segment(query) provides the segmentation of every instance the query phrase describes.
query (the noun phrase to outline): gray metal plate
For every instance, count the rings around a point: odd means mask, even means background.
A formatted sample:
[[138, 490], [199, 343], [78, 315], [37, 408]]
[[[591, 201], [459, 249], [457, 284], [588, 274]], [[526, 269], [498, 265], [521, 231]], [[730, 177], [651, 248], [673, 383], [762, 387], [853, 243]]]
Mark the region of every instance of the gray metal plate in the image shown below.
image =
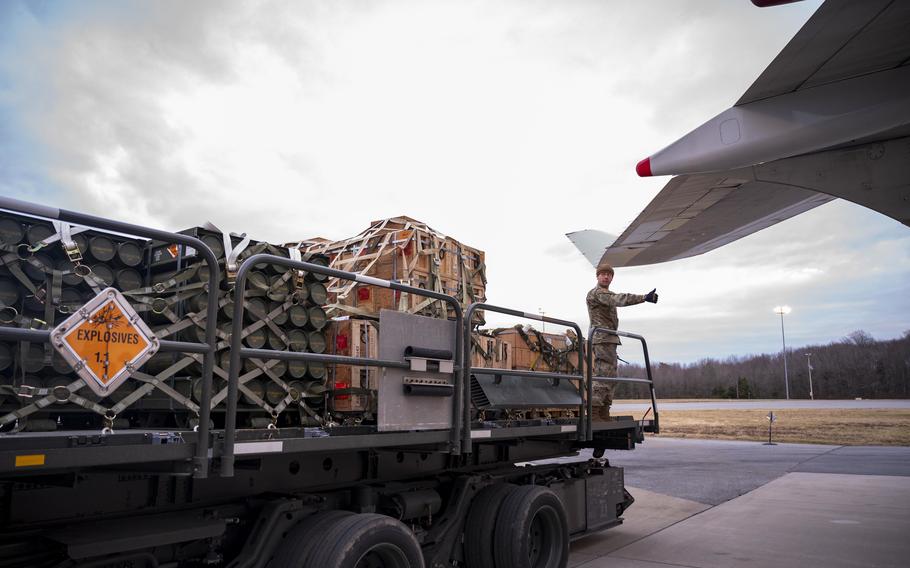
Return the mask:
[[[507, 408], [525, 408], [546, 407], [559, 408], [576, 407], [581, 404], [581, 397], [576, 388], [568, 379], [561, 379], [555, 386], [548, 380], [509, 375], [507, 370], [504, 370], [499, 383], [494, 378], [499, 374], [472, 373], [471, 381], [473, 402], [479, 407], [492, 409]], [[487, 400], [479, 400], [478, 388]]]
[[[446, 429], [451, 428], [454, 397], [418, 396], [405, 395], [403, 386], [405, 377], [413, 379], [418, 378], [443, 379], [454, 385], [454, 374], [448, 373], [420, 372], [402, 369], [384, 368], [379, 382], [378, 395], [378, 430], [385, 431]], [[403, 361], [406, 346], [450, 350], [454, 355], [456, 331], [454, 322], [383, 309], [380, 314], [379, 359]]]

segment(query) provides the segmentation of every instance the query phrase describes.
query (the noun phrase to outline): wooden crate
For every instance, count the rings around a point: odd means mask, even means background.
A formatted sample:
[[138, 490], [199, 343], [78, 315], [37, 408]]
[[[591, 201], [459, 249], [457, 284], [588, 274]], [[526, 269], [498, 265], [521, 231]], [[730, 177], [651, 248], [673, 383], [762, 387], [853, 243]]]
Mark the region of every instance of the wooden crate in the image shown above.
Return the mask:
[[494, 335], [481, 332], [474, 332], [471, 348], [472, 359], [471, 363], [473, 367], [479, 367], [503, 369], [511, 369], [510, 350], [502, 339]]
[[[577, 352], [570, 350], [568, 336], [560, 334], [538, 332], [530, 328], [507, 328], [493, 331], [493, 335], [500, 339], [509, 353], [508, 357], [511, 365], [510, 369], [523, 370], [568, 372], [576, 372], [577, 364]], [[542, 340], [547, 343], [549, 347], [543, 347], [538, 343]], [[560, 354], [558, 360], [554, 357], [556, 353]]]
[[[357, 357], [377, 358], [379, 345], [378, 326], [372, 321], [349, 318], [330, 322], [328, 334], [333, 348], [333, 354]], [[378, 387], [379, 368], [338, 364], [330, 366], [331, 376], [336, 389], [347, 388], [363, 388], [375, 391]], [[366, 395], [348, 395], [344, 397], [335, 397], [334, 410], [341, 412], [358, 412], [370, 410], [371, 397]]]
[[[320, 238], [295, 243], [304, 254], [319, 253], [330, 257], [330, 267], [388, 280], [395, 280], [413, 286], [444, 293], [456, 297], [465, 309], [472, 301], [485, 301], [485, 255], [483, 251], [467, 246], [452, 238], [441, 234], [421, 222], [405, 216], [373, 221], [369, 228], [357, 236], [340, 241], [328, 242]], [[378, 318], [380, 309], [391, 309], [439, 317], [454, 316], [440, 302], [426, 303], [426, 298], [396, 293], [390, 290], [367, 287], [353, 282], [330, 279], [327, 286], [334, 302], [328, 310], [331, 315], [347, 315]], [[483, 314], [478, 312], [474, 323], [483, 323]]]

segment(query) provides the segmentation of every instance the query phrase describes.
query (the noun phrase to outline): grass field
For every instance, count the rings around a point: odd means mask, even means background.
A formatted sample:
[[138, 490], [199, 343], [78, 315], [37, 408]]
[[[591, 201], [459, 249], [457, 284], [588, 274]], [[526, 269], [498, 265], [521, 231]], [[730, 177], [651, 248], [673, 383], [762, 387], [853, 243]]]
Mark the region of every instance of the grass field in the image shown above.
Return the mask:
[[[773, 440], [779, 442], [848, 445], [881, 445], [910, 446], [910, 410], [821, 409], [774, 410], [776, 421], [773, 426]], [[766, 441], [768, 436], [767, 410], [662, 410], [660, 414], [660, 436], [688, 438]]]

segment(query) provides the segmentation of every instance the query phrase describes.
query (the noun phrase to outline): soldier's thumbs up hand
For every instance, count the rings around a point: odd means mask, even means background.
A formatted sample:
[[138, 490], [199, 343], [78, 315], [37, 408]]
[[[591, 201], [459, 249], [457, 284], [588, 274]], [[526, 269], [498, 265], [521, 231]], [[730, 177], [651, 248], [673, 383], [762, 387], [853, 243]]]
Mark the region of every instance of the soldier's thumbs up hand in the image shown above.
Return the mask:
[[656, 292], [656, 288], [645, 295], [645, 301], [648, 302], [656, 304], [658, 301], [658, 295]]

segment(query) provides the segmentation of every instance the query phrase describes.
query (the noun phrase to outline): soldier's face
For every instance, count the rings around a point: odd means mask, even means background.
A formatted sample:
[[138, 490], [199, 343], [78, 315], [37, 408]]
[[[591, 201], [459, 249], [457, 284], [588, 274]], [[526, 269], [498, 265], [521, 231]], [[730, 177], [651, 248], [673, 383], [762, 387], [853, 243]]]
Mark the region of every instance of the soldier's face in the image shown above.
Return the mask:
[[597, 280], [599, 285], [604, 287], [608, 287], [611, 283], [614, 275], [608, 272], [603, 272], [597, 275]]

